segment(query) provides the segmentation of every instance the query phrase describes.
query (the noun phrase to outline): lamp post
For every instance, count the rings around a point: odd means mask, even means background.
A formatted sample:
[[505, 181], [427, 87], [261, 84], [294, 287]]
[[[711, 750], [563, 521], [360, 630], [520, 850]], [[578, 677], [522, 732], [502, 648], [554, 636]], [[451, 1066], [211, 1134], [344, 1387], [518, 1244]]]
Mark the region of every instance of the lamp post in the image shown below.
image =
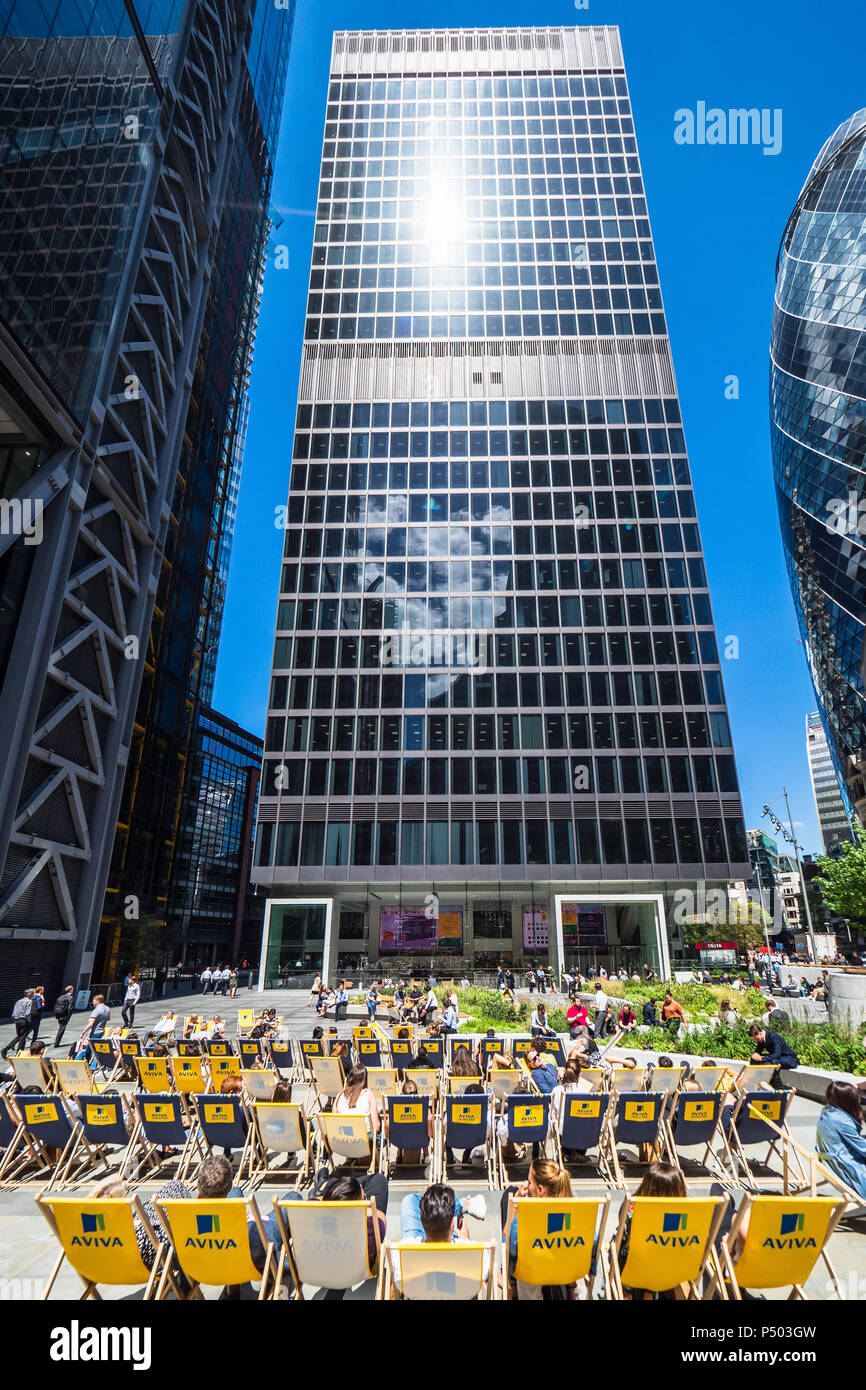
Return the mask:
[[762, 817], [768, 815], [777, 833], [781, 833], [785, 840], [793, 845], [795, 854], [799, 878], [802, 890], [807, 920], [807, 927], [814, 965], [818, 967], [819, 961], [817, 943], [814, 930], [804, 875], [802, 869], [799, 851], [800, 847], [794, 834], [793, 823], [787, 791], [783, 786], [783, 792], [788, 816], [789, 830], [785, 828], [781, 822], [771, 810], [769, 804], [765, 804], [762, 811]]

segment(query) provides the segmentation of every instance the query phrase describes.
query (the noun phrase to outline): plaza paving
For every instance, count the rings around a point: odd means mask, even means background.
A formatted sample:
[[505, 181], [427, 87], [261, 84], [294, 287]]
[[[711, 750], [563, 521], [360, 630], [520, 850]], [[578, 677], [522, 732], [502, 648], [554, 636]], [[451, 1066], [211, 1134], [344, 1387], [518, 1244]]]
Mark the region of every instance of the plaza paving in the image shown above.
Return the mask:
[[[34, 1202], [34, 1187], [0, 1191], [0, 1299], [39, 1298], [59, 1250], [53, 1236]], [[228, 1035], [234, 1037], [237, 1009], [273, 1007], [283, 1016], [285, 1029], [292, 1037], [307, 1036], [316, 1021], [314, 1008], [307, 1006], [308, 991], [240, 991], [234, 1001], [221, 996], [175, 995], [138, 1007], [134, 1026], [141, 1036], [170, 1007], [180, 1017], [199, 1012], [209, 1019], [219, 1013], [226, 1019]], [[856, 1223], [838, 1230], [831, 1243], [831, 1255], [847, 1299], [866, 1300], [866, 1223]], [[482, 1166], [478, 1166], [476, 1180], [467, 1171], [465, 1180], [449, 1179], [459, 1198], [484, 1193], [488, 1210], [485, 1220], [469, 1220], [474, 1239], [500, 1239], [499, 1193], [488, 1191]], [[819, 1106], [796, 1097], [789, 1113], [790, 1133], [808, 1151], [813, 1150]], [[408, 1191], [423, 1191], [425, 1184], [420, 1178], [414, 1181], [400, 1178], [392, 1182], [387, 1221], [387, 1237], [396, 1241], [400, 1234], [399, 1202]], [[77, 1275], [65, 1264], [51, 1295], [52, 1299], [79, 1298], [82, 1287]], [[261, 1212], [268, 1214], [272, 1200], [287, 1189], [284, 1180], [276, 1185], [261, 1184], [254, 1192]], [[48, 1056], [61, 1059], [87, 1019], [87, 1013], [74, 1014], [61, 1049], [49, 1047]], [[821, 1263], [806, 1288], [811, 1299], [824, 1299], [831, 1295], [825, 1270]], [[623, 1193], [614, 1191], [612, 1195], [605, 1237], [611, 1238], [616, 1229]], [[581, 1181], [578, 1194], [588, 1196], [603, 1195], [604, 1185]], [[371, 1282], [345, 1295], [352, 1299], [372, 1299], [375, 1285]], [[140, 1292], [105, 1288], [103, 1298], [140, 1298]], [[41, 1035], [48, 1044], [54, 1041], [53, 1017], [42, 1025]], [[350, 1038], [354, 1019], [338, 1025], [339, 1036]], [[136, 1189], [143, 1198], [152, 1195], [159, 1183]], [[293, 1099], [304, 1101], [307, 1087], [297, 1085]], [[707, 1182], [695, 1186], [696, 1196], [708, 1192]], [[85, 1193], [91, 1184], [85, 1181], [74, 1193]], [[205, 1297], [217, 1298], [218, 1290], [205, 1290]], [[119, 1010], [113, 1010], [111, 1023], [120, 1022]], [[637, 1177], [629, 1177], [629, 1188], [635, 1188]], [[9, 1035], [2, 1033], [4, 1046]]]

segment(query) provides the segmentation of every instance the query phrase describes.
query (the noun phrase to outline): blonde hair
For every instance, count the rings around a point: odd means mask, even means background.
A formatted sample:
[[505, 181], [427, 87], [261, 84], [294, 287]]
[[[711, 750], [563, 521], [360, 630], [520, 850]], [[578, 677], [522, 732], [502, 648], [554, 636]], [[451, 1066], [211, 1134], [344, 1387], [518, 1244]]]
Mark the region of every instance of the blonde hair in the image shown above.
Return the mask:
[[125, 1182], [114, 1176], [103, 1179], [94, 1186], [88, 1196], [88, 1200], [105, 1200], [113, 1198], [124, 1198], [128, 1195]]
[[533, 1160], [530, 1166], [530, 1170], [537, 1185], [542, 1188], [553, 1199], [569, 1198], [572, 1196], [571, 1180], [568, 1171], [553, 1160], [537, 1158]]

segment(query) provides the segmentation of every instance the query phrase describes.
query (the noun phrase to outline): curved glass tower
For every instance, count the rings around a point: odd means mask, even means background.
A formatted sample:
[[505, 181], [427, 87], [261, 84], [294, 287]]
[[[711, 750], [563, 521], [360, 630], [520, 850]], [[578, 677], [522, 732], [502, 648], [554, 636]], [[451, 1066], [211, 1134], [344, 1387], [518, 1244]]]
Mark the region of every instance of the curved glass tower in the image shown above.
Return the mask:
[[821, 149], [791, 215], [779, 253], [771, 348], [771, 421], [774, 470], [783, 542], [798, 618], [833, 757], [857, 811], [866, 810], [866, 708], [864, 704], [864, 579], [866, 575], [866, 503], [864, 499], [864, 456], [866, 452], [866, 108], [843, 123]]

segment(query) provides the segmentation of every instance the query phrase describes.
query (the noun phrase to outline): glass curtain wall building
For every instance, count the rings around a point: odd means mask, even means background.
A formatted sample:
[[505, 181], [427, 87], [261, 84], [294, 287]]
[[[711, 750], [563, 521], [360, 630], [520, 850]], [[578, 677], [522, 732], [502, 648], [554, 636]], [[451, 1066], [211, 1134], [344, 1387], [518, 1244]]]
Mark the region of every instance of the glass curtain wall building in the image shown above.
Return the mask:
[[325, 959], [326, 969], [431, 958], [447, 968], [553, 957], [669, 966], [669, 900], [679, 884], [744, 877], [749, 859], [694, 500], [618, 30], [573, 28], [336, 33], [334, 39], [290, 484], [253, 877], [270, 894], [262, 977], [267, 983]]
[[258, 958], [265, 898], [251, 892], [250, 871], [263, 740], [209, 707], [200, 708], [168, 896], [165, 964], [173, 965], [180, 961], [193, 966], [223, 962], [236, 966], [242, 958]]
[[86, 984], [94, 967], [101, 913], [118, 822], [121, 830], [113, 867], [114, 901], [145, 916], [164, 913], [166, 870], [182, 801], [178, 792], [218, 636], [225, 528], [234, 506], [233, 471], [257, 300], [270, 173], [292, 12], [257, 0], [54, 0], [11, 0], [0, 8], [0, 252], [4, 271], [0, 288], [0, 720], [5, 744], [0, 783], [0, 1012], [29, 984]]
[[824, 853], [834, 853], [842, 841], [852, 839], [848, 814], [840, 789], [836, 767], [831, 755], [820, 714], [816, 711], [806, 715], [807, 753], [810, 775]]
[[774, 473], [783, 544], [798, 619], [832, 758], [846, 791], [861, 817], [865, 808], [866, 723], [864, 664], [866, 537], [863, 472], [866, 449], [866, 109], [845, 121], [821, 149], [787, 224], [778, 257], [771, 346], [770, 399]]

